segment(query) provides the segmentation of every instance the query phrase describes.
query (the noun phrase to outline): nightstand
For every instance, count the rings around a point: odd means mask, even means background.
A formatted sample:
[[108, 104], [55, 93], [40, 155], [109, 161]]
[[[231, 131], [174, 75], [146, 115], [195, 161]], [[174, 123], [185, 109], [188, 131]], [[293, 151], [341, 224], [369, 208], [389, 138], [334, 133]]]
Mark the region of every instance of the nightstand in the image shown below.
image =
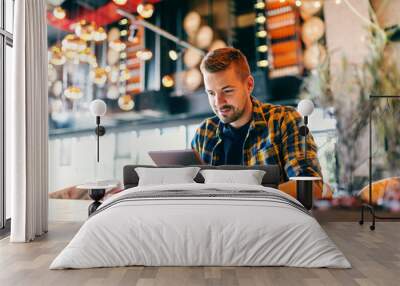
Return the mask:
[[119, 182], [115, 180], [105, 180], [101, 181], [93, 182], [83, 184], [76, 187], [79, 189], [84, 189], [88, 190], [89, 197], [95, 201], [88, 207], [88, 213], [89, 217], [93, 212], [95, 212], [102, 202], [101, 201], [105, 195], [107, 189], [111, 189], [117, 187], [119, 184]]
[[300, 176], [298, 177], [290, 177], [289, 179], [292, 181], [296, 181], [296, 186], [297, 200], [308, 210], [312, 209], [313, 203], [313, 193], [312, 182], [314, 181], [318, 181], [322, 179], [321, 177], [316, 177]]

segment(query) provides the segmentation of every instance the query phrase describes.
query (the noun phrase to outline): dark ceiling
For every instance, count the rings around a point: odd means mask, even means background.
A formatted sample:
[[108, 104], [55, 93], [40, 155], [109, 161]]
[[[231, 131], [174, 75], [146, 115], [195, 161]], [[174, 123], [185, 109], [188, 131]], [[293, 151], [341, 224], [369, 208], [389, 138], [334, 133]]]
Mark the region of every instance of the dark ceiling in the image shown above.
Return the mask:
[[63, 2], [61, 6], [73, 16], [70, 18], [74, 18], [74, 14], [78, 15], [79, 11], [83, 8], [90, 10], [95, 10], [103, 6], [109, 2], [111, 2], [111, 0], [65, 0], [67, 1]]

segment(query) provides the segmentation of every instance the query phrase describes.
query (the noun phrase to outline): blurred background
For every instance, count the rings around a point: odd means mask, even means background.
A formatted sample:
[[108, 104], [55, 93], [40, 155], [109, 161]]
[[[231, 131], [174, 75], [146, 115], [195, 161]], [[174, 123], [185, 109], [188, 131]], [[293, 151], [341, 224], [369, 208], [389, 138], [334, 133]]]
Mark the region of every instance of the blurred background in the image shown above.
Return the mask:
[[[262, 101], [275, 104], [296, 106], [302, 98], [312, 99], [317, 106], [311, 117], [309, 126], [319, 148], [319, 156], [325, 181], [323, 195], [314, 203], [317, 210], [347, 210], [343, 217], [356, 217], [347, 214], [355, 211], [368, 196], [367, 190], [369, 171], [369, 139], [368, 118], [372, 111], [372, 155], [373, 201], [383, 212], [400, 212], [400, 134], [399, 115], [400, 99], [392, 98], [369, 99], [370, 95], [400, 96], [400, 46], [399, 42], [400, 0], [189, 0], [47, 0], [48, 40], [49, 132], [50, 198], [83, 199], [88, 197], [73, 186], [98, 179], [122, 179], [123, 166], [127, 164], [154, 164], [148, 155], [149, 150], [190, 149], [190, 143], [196, 128], [203, 119], [213, 115], [205, 94], [199, 66], [203, 53], [221, 47], [230, 46], [240, 49], [248, 59], [256, 85], [253, 95]], [[95, 118], [89, 112], [89, 103], [96, 98], [105, 100], [108, 110], [101, 123], [106, 127], [106, 135], [100, 139], [100, 164], [96, 162]], [[191, 48], [165, 38], [165, 32], [189, 44]], [[121, 9], [135, 17], [135, 22], [120, 14], [116, 9]], [[282, 186], [288, 193], [293, 186]]]

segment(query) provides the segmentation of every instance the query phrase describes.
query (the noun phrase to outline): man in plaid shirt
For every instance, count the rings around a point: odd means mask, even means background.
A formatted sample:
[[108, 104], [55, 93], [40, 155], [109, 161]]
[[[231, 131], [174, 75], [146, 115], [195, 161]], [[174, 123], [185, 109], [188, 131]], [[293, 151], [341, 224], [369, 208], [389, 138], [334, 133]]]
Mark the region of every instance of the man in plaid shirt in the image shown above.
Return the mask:
[[232, 48], [221, 48], [208, 53], [202, 61], [201, 66], [204, 82], [210, 105], [216, 116], [206, 119], [198, 128], [192, 141], [192, 148], [197, 151], [205, 164], [216, 165], [232, 164], [243, 165], [255, 165], [278, 164], [281, 169], [281, 182], [287, 181], [290, 176], [317, 176], [322, 177], [320, 166], [317, 156], [317, 148], [311, 133], [307, 137], [307, 161], [305, 161], [303, 149], [304, 139], [299, 132], [299, 128], [302, 124], [302, 119], [299, 113], [292, 107], [274, 105], [261, 102], [251, 95], [254, 85], [254, 81], [246, 58], [239, 50]]

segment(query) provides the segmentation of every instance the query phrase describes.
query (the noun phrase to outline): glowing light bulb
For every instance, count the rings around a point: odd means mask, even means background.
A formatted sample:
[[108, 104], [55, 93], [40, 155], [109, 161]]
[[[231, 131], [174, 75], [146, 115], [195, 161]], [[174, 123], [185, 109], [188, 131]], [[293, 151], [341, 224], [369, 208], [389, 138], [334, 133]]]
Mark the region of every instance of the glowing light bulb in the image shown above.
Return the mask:
[[103, 68], [97, 67], [92, 70], [89, 75], [93, 82], [96, 84], [100, 86], [104, 85], [107, 79], [107, 72], [105, 68]]
[[267, 67], [269, 63], [268, 64], [268, 60], [261, 60], [257, 62], [257, 66], [260, 67]]
[[261, 38], [265, 38], [267, 36], [267, 32], [264, 30], [260, 30], [262, 31], [259, 31], [256, 33], [257, 37]]
[[55, 7], [53, 11], [53, 14], [55, 18], [60, 19], [60, 20], [65, 18], [66, 17], [66, 13], [64, 9], [62, 7], [58, 6], [59, 7]]
[[261, 2], [257, 2], [254, 6], [256, 9], [260, 9], [260, 10], [265, 8], [265, 5], [264, 1], [259, 1]]
[[149, 60], [152, 58], [152, 52], [149, 50], [141, 50], [143, 51], [138, 51], [137, 50], [136, 55], [139, 59], [144, 61]]
[[83, 94], [80, 88], [76, 86], [69, 86], [64, 92], [64, 96], [69, 99], [74, 100], [80, 99], [83, 95]]
[[137, 6], [137, 12], [144, 18], [149, 18], [153, 15], [154, 9], [154, 8], [153, 4], [149, 3], [145, 3], [145, 4], [142, 3]]
[[113, 0], [114, 3], [118, 5], [125, 5], [127, 2], [127, 0]]
[[135, 105], [133, 100], [131, 96], [129, 95], [122, 95], [118, 100], [118, 105], [120, 108], [121, 109], [125, 111], [129, 111], [133, 109], [134, 105]]
[[163, 75], [162, 81], [162, 85], [167, 88], [169, 88], [174, 86], [174, 81], [173, 77], [169, 75], [165, 75], [164, 77]]
[[169, 53], [168, 53], [171, 60], [176, 61], [178, 58], [178, 53], [174, 50], [170, 50]]
[[109, 47], [118, 52], [120, 52], [124, 50], [125, 50], [126, 46], [126, 44], [120, 40], [116, 40], [109, 42]]
[[53, 46], [50, 51], [50, 63], [57, 66], [62, 65], [66, 62], [66, 59], [60, 48], [56, 46]]
[[266, 52], [268, 50], [268, 46], [266, 45], [260, 45], [262, 46], [258, 46], [257, 49], [259, 52]]
[[93, 32], [93, 37], [92, 37], [94, 41], [99, 42], [103, 41], [107, 38], [107, 34], [104, 29], [103, 27], [99, 27], [98, 29]]
[[266, 22], [266, 18], [265, 16], [261, 14], [262, 15], [257, 16], [255, 20], [257, 22], [255, 23], [262, 24]]
[[125, 19], [121, 19], [119, 22], [120, 25], [126, 25], [128, 23], [128, 19], [124, 18]]

